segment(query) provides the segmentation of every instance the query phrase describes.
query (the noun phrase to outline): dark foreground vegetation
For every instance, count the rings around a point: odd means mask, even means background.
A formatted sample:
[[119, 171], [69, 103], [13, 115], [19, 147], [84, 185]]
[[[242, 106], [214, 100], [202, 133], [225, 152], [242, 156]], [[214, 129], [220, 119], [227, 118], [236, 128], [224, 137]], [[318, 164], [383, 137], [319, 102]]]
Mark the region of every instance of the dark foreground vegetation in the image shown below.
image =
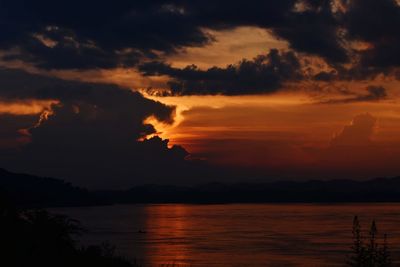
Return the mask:
[[383, 236], [383, 240], [379, 241], [378, 234], [378, 230], [375, 221], [372, 221], [367, 237], [364, 237], [358, 217], [356, 216], [353, 221], [353, 227], [352, 231], [353, 237], [353, 244], [351, 248], [351, 253], [348, 258], [347, 265], [351, 267], [388, 267], [392, 266], [392, 263], [388, 246], [386, 233]]
[[[38, 209], [18, 209], [3, 196], [0, 196], [0, 266], [17, 267], [39, 266], [44, 267], [86, 267], [90, 266], [103, 267], [138, 267], [138, 265], [115, 255], [112, 245], [104, 244], [97, 246], [83, 246], [73, 239], [84, 232], [78, 222], [65, 216], [51, 214], [44, 210]], [[374, 220], [372, 223], [367, 235], [364, 236], [357, 215], [353, 222], [353, 243], [346, 262], [348, 267], [391, 267], [392, 263], [389, 251], [386, 235], [383, 235], [383, 240], [379, 240], [377, 227]]]
[[[115, 255], [114, 250], [111, 245], [89, 246], [82, 246], [74, 239], [84, 232], [78, 222], [63, 216], [53, 215], [44, 210], [38, 208], [62, 206], [98, 205], [120, 203], [158, 203], [181, 202], [193, 203], [272, 202], [350, 202], [354, 201], [377, 202], [393, 202], [400, 201], [400, 178], [382, 178], [361, 182], [348, 180], [294, 182], [274, 182], [262, 184], [238, 184], [228, 185], [215, 183], [192, 187], [146, 185], [138, 186], [126, 191], [101, 191], [93, 192], [77, 187], [58, 179], [37, 177], [32, 175], [16, 174], [0, 169], [0, 266], [17, 267], [37, 266], [46, 267], [86, 267], [90, 266], [103, 267], [137, 267], [138, 265]], [[357, 216], [353, 223], [353, 243], [350, 254], [346, 262], [349, 267], [393, 267], [390, 255], [386, 235], [380, 240], [375, 222], [373, 222], [367, 234], [364, 236]]]
[[26, 267], [30, 266], [51, 267], [88, 267], [92, 266], [101, 267], [134, 267], [135, 265], [119, 257], [115, 256], [113, 248], [107, 245], [85, 247], [78, 244], [73, 237], [81, 233], [82, 230], [77, 222], [66, 217], [53, 215], [43, 210], [19, 210], [5, 200], [3, 198], [0, 202], [0, 266], [9, 267]]
[[400, 202], [400, 178], [378, 178], [365, 181], [343, 180], [336, 180], [324, 181], [316, 180], [299, 182], [291, 181], [286, 181], [263, 183], [244, 183], [230, 184], [212, 183], [195, 186], [141, 185], [125, 190], [90, 191], [86, 189], [77, 187], [58, 179], [38, 177], [31, 175], [11, 173], [0, 168], [0, 194], [7, 195], [18, 207], [48, 207], [71, 206], [84, 206], [114, 204], [145, 203], [280, 203], [312, 202], [316, 203], [333, 202]]

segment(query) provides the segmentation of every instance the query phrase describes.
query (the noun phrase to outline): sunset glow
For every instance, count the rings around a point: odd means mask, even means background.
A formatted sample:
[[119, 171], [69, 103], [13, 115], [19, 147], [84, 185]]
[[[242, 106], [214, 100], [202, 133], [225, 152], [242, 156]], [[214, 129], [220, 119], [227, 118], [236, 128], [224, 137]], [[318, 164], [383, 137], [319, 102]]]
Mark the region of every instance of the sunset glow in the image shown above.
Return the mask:
[[56, 104], [59, 102], [56, 100], [26, 100], [28, 101], [6, 102], [1, 102], [0, 100], [0, 114], [19, 115], [36, 115], [41, 113], [45, 110], [47, 110], [51, 109], [51, 105]]
[[0, 243], [1, 249], [0, 266], [19, 267], [277, 267], [400, 267], [400, 21], [400, 0], [113, 0], [0, 0]]
[[[397, 2], [390, 0], [383, 3], [373, 0], [363, 4], [360, 0], [319, 2], [290, 0], [278, 3], [258, 3], [254, 5], [181, 3], [129, 5], [128, 9], [117, 9], [114, 19], [99, 22], [99, 30], [86, 21], [80, 22], [88, 28], [77, 27], [68, 17], [61, 21], [41, 13], [28, 19], [43, 17], [30, 31], [25, 21], [15, 22], [25, 39], [11, 38], [8, 45], [0, 43], [1, 89], [0, 113], [4, 122], [3, 139], [0, 143], [18, 150], [8, 158], [16, 157], [11, 166], [20, 158], [29, 162], [30, 157], [46, 159], [55, 150], [66, 150], [68, 155], [85, 155], [96, 167], [99, 157], [121, 171], [120, 177], [145, 177], [157, 180], [160, 175], [149, 170], [147, 165], [159, 164], [159, 169], [170, 168], [171, 176], [179, 180], [187, 176], [183, 166], [193, 165], [208, 174], [214, 167], [225, 174], [210, 179], [230, 179], [227, 173], [234, 172], [237, 179], [245, 181], [251, 176], [261, 180], [351, 177], [356, 179], [397, 175], [400, 168], [395, 158], [400, 154], [399, 64], [398, 57], [398, 33], [390, 25], [398, 20], [396, 15], [400, 8]], [[74, 181], [79, 181], [90, 168], [74, 172], [69, 166], [81, 166], [82, 159], [67, 156], [72, 161], [48, 174], [62, 177], [75, 176]], [[376, 25], [372, 10], [385, 15], [386, 21]], [[23, 12], [42, 12], [33, 6]], [[129, 166], [128, 162], [136, 162], [140, 168]], [[107, 171], [103, 170], [98, 174], [105, 179]], [[36, 171], [35, 164], [26, 170]], [[193, 178], [193, 183], [201, 182], [200, 178]], [[93, 156], [88, 151], [98, 151]]]

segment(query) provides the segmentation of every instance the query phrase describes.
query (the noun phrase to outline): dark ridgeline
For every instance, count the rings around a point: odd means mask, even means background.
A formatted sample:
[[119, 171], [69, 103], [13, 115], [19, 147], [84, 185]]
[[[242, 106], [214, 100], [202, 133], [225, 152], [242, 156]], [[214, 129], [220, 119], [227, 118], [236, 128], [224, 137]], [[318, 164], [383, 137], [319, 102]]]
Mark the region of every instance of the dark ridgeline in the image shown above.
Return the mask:
[[[0, 169], [0, 249], [1, 253], [0, 262], [1, 266], [20, 267], [31, 266], [54, 267], [86, 266], [107, 267], [138, 267], [137, 263], [128, 261], [115, 255], [113, 246], [107, 244], [86, 247], [79, 245], [75, 238], [84, 232], [77, 221], [64, 216], [50, 214], [46, 210], [32, 209], [32, 207], [40, 207], [78, 205], [88, 205], [122, 203], [187, 202], [206, 203], [229, 202], [323, 202], [364, 201], [400, 201], [399, 192], [400, 178], [383, 178], [360, 182], [348, 180], [296, 182], [274, 182], [262, 184], [238, 184], [228, 185], [215, 183], [192, 187], [166, 186], [149, 185], [145, 186], [138, 186], [126, 191], [102, 191], [92, 192], [52, 178], [44, 178], [28, 175], [11, 173]], [[367, 235], [363, 235], [357, 215], [353, 222], [353, 243], [345, 264], [350, 267], [388, 267], [392, 266], [386, 235], [383, 235], [383, 241], [379, 241], [377, 228], [374, 220]]]
[[5, 195], [19, 207], [46, 207], [69, 206], [99, 205], [125, 203], [294, 203], [361, 202], [400, 202], [400, 177], [394, 178], [379, 178], [365, 181], [341, 180], [320, 181], [316, 180], [298, 182], [292, 181], [283, 181], [264, 183], [242, 183], [230, 184], [212, 183], [195, 186], [149, 185], [136, 186], [126, 190], [90, 191], [86, 189], [77, 187], [58, 179], [50, 178], [45, 178], [29, 175], [13, 173], [0, 169], [0, 192]]
[[150, 185], [136, 186], [127, 191], [111, 192], [102, 192], [102, 194], [121, 203], [167, 203], [171, 202], [184, 203], [288, 203], [301, 203], [314, 202], [318, 203], [335, 202], [396, 202], [400, 201], [400, 177], [396, 178], [379, 178], [366, 181], [342, 180], [320, 181], [316, 180], [301, 182], [289, 181], [262, 183], [247, 183], [229, 184], [213, 183], [190, 187], [170, 186]]
[[353, 237], [353, 244], [351, 247], [351, 253], [348, 258], [347, 265], [350, 267], [388, 267], [392, 266], [387, 240], [387, 236], [388, 235], [384, 234], [382, 243], [379, 243], [378, 238], [378, 230], [375, 221], [373, 221], [369, 230], [367, 239], [363, 236], [361, 226], [357, 216], [355, 216], [353, 222], [353, 227], [352, 231]]
[[51, 178], [46, 178], [24, 174], [16, 174], [0, 168], [0, 193], [12, 201], [16, 206], [33, 208], [38, 207], [44, 207], [73, 206], [90, 205], [101, 204], [101, 201], [86, 189], [82, 188], [76, 187], [59, 179]]
[[2, 197], [0, 200], [0, 266], [15, 267], [40, 266], [41, 267], [86, 267], [90, 266], [103, 267], [132, 267], [137, 266], [122, 258], [115, 256], [113, 248], [107, 245], [83, 247], [78, 244], [73, 238], [82, 232], [82, 229], [77, 222], [64, 216], [52, 215], [43, 210], [21, 210], [12, 205], [8, 200]]

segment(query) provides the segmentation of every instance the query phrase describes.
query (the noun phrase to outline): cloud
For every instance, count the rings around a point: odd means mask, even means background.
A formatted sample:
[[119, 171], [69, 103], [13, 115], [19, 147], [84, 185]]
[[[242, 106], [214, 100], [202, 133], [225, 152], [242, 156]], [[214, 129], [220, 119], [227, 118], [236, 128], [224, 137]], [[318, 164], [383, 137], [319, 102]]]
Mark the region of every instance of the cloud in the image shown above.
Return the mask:
[[332, 1], [298, 1], [297, 4], [302, 5], [303, 10], [295, 12], [289, 12], [282, 24], [273, 29], [276, 34], [280, 37], [288, 40], [290, 47], [297, 51], [319, 56], [326, 60], [327, 62], [335, 64], [341, 63], [345, 63], [349, 61], [349, 56], [339, 34], [338, 35], [341, 22], [338, 16], [332, 10]]
[[[385, 88], [381, 86], [368, 86], [365, 90], [368, 92], [365, 94], [356, 94], [356, 96], [349, 97], [340, 99], [332, 99], [319, 102], [322, 104], [344, 104], [360, 102], [374, 102], [387, 99], [388, 96]], [[344, 95], [348, 94], [352, 94], [351, 92], [345, 91], [340, 91], [340, 93]]]
[[[188, 154], [182, 147], [176, 146], [168, 147], [168, 140], [163, 140], [157, 137], [142, 141], [137, 140], [156, 132], [152, 125], [142, 123], [147, 117], [152, 116], [165, 123], [172, 123], [174, 108], [145, 98], [138, 93], [111, 85], [73, 82], [12, 70], [2, 69], [0, 73], [0, 97], [10, 102], [23, 98], [32, 99], [55, 99], [59, 101], [52, 105], [50, 110], [43, 113], [40, 120], [32, 121], [32, 115], [28, 125], [26, 117], [7, 115], [0, 116], [0, 120], [5, 128], [0, 133], [1, 141], [24, 139], [26, 140], [15, 149], [1, 147], [2, 167], [43, 175], [65, 178], [77, 184], [92, 186], [126, 187], [138, 183], [162, 182], [163, 177], [170, 182], [176, 179], [182, 179], [190, 163], [184, 160]], [[23, 127], [28, 130], [18, 132]]]
[[194, 65], [186, 67], [182, 69], [172, 67], [166, 64], [158, 62], [152, 62], [143, 64], [139, 66], [140, 71], [145, 75], [167, 75], [172, 78], [169, 82], [170, 90], [173, 95], [208, 95], [221, 94], [230, 95], [251, 94], [273, 92], [278, 91], [284, 82], [300, 80], [303, 77], [300, 69], [300, 62], [294, 53], [290, 52], [280, 52], [273, 48], [267, 55], [259, 56], [252, 60], [244, 60], [235, 65], [230, 65], [225, 68], [213, 67], [206, 70], [199, 69]]
[[32, 74], [19, 70], [0, 68], [0, 98], [4, 101], [17, 101], [26, 99], [49, 100], [57, 100], [61, 103], [53, 105], [53, 109], [71, 107], [76, 107], [77, 110], [81, 108], [93, 109], [99, 119], [101, 114], [110, 118], [121, 121], [124, 125], [118, 125], [120, 130], [127, 130], [127, 134], [135, 133], [136, 139], [140, 137], [140, 132], [143, 135], [153, 133], [154, 129], [149, 126], [142, 123], [145, 118], [152, 116], [162, 122], [171, 123], [175, 108], [166, 106], [160, 103], [144, 98], [141, 94], [113, 85], [105, 84], [87, 83], [70, 81], [39, 75]]
[[37, 122], [37, 116], [29, 115], [24, 115], [14, 116], [10, 114], [1, 114], [0, 117], [0, 151], [5, 152], [6, 151], [11, 152], [11, 150], [20, 145], [29, 142], [29, 137], [19, 134], [19, 130], [29, 128]]
[[328, 147], [319, 149], [314, 149], [309, 152], [315, 157], [315, 161], [312, 167], [313, 171], [322, 173], [324, 177], [338, 178], [365, 179], [366, 177], [389, 176], [394, 176], [398, 171], [398, 165], [395, 160], [398, 156], [398, 143], [382, 140], [376, 135], [377, 121], [376, 117], [368, 113], [364, 113], [355, 116], [350, 124], [344, 126], [342, 130], [332, 138]]
[[127, 67], [135, 65], [142, 58], [157, 56], [154, 51], [169, 53], [183, 46], [201, 45], [209, 41], [209, 37], [202, 32], [195, 19], [187, 17], [177, 0], [167, 4], [165, 1], [131, 1], [123, 0], [115, 2], [105, 1], [100, 2], [91, 0], [83, 2], [74, 0], [70, 1], [64, 0], [56, 2], [45, 0], [33, 2], [25, 0], [14, 1], [6, 0], [1, 2], [0, 21], [0, 30], [2, 34], [0, 41], [0, 48], [13, 51], [3, 59], [8, 60], [18, 59], [29, 62], [40, 68], [51, 69], [75, 69]]
[[134, 66], [143, 59], [156, 58], [163, 54], [173, 53], [183, 47], [202, 46], [214, 40], [201, 29], [206, 28], [218, 30], [243, 26], [256, 26], [271, 30], [278, 37], [288, 40], [292, 47], [298, 51], [320, 56], [334, 62], [343, 62], [347, 57], [336, 36], [337, 22], [330, 9], [329, 0], [319, 5], [314, 1], [305, 2], [310, 8], [303, 12], [294, 11], [297, 0], [267, 1], [253, 0], [245, 2], [241, 1], [184, 1], [177, 0], [167, 1], [130, 1], [122, 0], [115, 3], [92, 1], [79, 2], [62, 0], [56, 3], [46, 0], [36, 1], [34, 4], [26, 0], [4, 0], [2, 4], [0, 24], [2, 35], [0, 42], [0, 48], [10, 52], [2, 60], [22, 60], [41, 68], [50, 69], [79, 69], [127, 67]]
[[[398, 48], [400, 43], [400, 7], [395, 0], [351, 0], [347, 1], [333, 0], [322, 1], [302, 0], [264, 1], [259, 0], [241, 1], [185, 1], [177, 0], [135, 1], [121, 0], [112, 4], [108, 1], [99, 2], [92, 0], [83, 2], [61, 0], [56, 3], [48, 0], [33, 1], [21, 0], [5, 0], [1, 2], [0, 17], [0, 47], [3, 61], [17, 60], [29, 63], [41, 69], [101, 69], [136, 67], [150, 61], [162, 61], [169, 55], [182, 51], [188, 47], [202, 47], [215, 40], [206, 29], [223, 30], [245, 26], [258, 27], [268, 30], [276, 38], [287, 41], [290, 48], [298, 54], [322, 58], [334, 71], [321, 73], [314, 78], [323, 80], [342, 79], [348, 80], [372, 78], [379, 74], [390, 75], [400, 64], [400, 53]], [[253, 78], [260, 79], [259, 85], [264, 86], [266, 78], [261, 76]], [[182, 84], [174, 84], [178, 92]], [[188, 67], [187, 72], [194, 72]], [[251, 88], [250, 93], [257, 91]]]
[[338, 65], [334, 65], [335, 71], [331, 72], [322, 72], [315, 77], [320, 80], [353, 80], [372, 79], [381, 73], [386, 76], [396, 74], [396, 70], [400, 65], [400, 52], [399, 48], [400, 42], [400, 6], [396, 0], [352, 0], [348, 1], [343, 1], [346, 11], [341, 14], [339, 21], [342, 29], [342, 40], [353, 47], [347, 49], [349, 53], [352, 64], [350, 66]]
[[[183, 47], [202, 46], [214, 39], [201, 29], [206, 28], [220, 29], [248, 25], [271, 25], [277, 23], [283, 19], [283, 15], [293, 6], [294, 0], [286, 0], [277, 2], [251, 1], [245, 5], [241, 2], [233, 3], [229, 1], [183, 1], [177, 0], [167, 1], [135, 1], [121, 0], [116, 2], [104, 1], [100, 2], [91, 0], [85, 2], [61, 0], [56, 3], [48, 0], [41, 0], [34, 3], [26, 0], [6, 0], [1, 2], [0, 19], [0, 30], [2, 34], [0, 41], [0, 49], [10, 52], [2, 60], [13, 60], [18, 59], [46, 69], [79, 69], [127, 67], [133, 66], [143, 59], [156, 58], [161, 55], [173, 53]], [[243, 12], [236, 12], [239, 8]]]
[[374, 131], [376, 125], [377, 119], [368, 113], [355, 116], [351, 124], [344, 127], [341, 133], [332, 138], [331, 142], [331, 146], [335, 147], [348, 146], [366, 146], [371, 144], [371, 138]]
[[359, 41], [363, 41], [368, 44], [368, 48], [360, 52], [360, 68], [373, 68], [376, 70], [384, 70], [388, 68], [400, 65], [400, 51], [398, 48], [400, 44], [400, 5], [394, 0], [354, 0], [349, 1], [348, 10], [345, 15], [344, 21], [348, 32], [349, 38]]

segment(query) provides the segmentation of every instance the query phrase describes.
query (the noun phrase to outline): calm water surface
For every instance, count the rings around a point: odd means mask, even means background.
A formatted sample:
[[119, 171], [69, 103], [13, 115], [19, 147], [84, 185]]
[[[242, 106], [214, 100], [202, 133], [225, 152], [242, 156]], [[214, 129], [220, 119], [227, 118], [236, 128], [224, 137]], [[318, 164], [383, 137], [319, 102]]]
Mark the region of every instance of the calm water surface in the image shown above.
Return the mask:
[[351, 229], [353, 216], [358, 214], [365, 231], [372, 220], [376, 218], [380, 234], [388, 233], [394, 259], [398, 260], [400, 256], [400, 204], [359, 204], [337, 205], [288, 204], [281, 205], [267, 204], [190, 205], [186, 204], [172, 204], [170, 205], [122, 205], [99, 207], [67, 208], [56, 209], [51, 211], [78, 219], [89, 232], [80, 239], [86, 244], [98, 244], [104, 241], [108, 241], [117, 247], [117, 252], [127, 258], [136, 260], [146, 267], [175, 265], [199, 267], [206, 266], [230, 267], [235, 266], [342, 266], [346, 259], [346, 252], [351, 244]]

